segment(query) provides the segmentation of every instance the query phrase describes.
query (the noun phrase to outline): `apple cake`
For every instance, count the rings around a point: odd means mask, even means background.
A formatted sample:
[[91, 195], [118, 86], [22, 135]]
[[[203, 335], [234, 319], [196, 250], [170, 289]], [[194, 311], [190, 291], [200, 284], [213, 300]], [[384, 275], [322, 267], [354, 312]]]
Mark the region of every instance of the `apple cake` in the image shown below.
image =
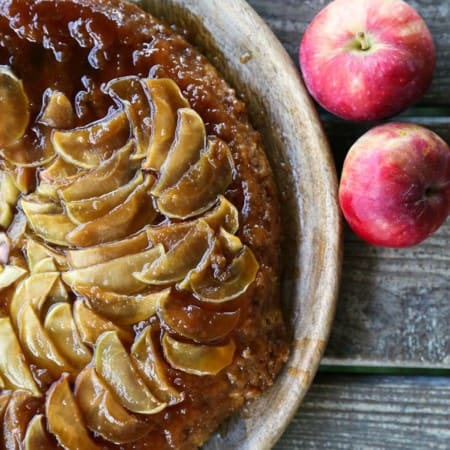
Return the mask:
[[245, 106], [210, 63], [180, 34], [131, 3], [119, 0], [10, 0], [0, 2], [0, 293], [0, 448], [33, 450], [62, 448], [69, 450], [110, 449], [197, 449], [225, 419], [270, 386], [287, 358], [288, 348], [279, 295], [280, 220], [275, 183], [258, 134], [251, 128]]

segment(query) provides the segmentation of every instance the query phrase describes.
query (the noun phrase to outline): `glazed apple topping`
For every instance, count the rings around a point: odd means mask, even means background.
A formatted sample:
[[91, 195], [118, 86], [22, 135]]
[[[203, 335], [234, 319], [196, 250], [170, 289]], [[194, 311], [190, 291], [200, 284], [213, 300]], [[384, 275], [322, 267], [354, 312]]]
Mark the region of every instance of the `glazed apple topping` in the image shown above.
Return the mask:
[[[148, 418], [186, 401], [182, 378], [216, 376], [234, 361], [237, 345], [233, 334], [239, 322], [245, 294], [255, 280], [260, 267], [251, 249], [239, 239], [239, 209], [225, 196], [234, 176], [234, 161], [226, 143], [208, 134], [201, 116], [190, 107], [177, 85], [169, 79], [142, 79], [133, 75], [110, 80], [103, 91], [114, 103], [107, 116], [81, 127], [67, 95], [55, 90], [46, 90], [41, 111], [33, 121], [22, 82], [7, 68], [0, 68], [0, 86], [8, 113], [16, 119], [11, 129], [0, 129], [0, 151], [5, 159], [0, 167], [0, 225], [3, 230], [1, 246], [0, 287], [7, 295], [7, 314], [0, 318], [0, 412], [9, 409], [10, 397], [24, 392], [16, 402], [36, 402], [20, 429], [20, 439], [25, 448], [98, 448], [101, 440], [124, 445], [146, 435], [150, 430]], [[32, 129], [42, 132], [41, 144], [24, 155]]]

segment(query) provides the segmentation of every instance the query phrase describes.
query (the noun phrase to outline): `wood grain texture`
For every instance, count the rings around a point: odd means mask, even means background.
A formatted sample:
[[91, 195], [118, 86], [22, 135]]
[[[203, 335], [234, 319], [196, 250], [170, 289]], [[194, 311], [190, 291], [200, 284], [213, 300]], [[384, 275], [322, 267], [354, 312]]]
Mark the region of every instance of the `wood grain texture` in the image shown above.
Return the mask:
[[273, 450], [316, 449], [324, 449], [405, 450], [448, 449], [450, 441], [450, 408], [450, 379], [445, 377], [396, 377], [319, 375], [290, 426]]
[[[299, 42], [308, 24], [317, 13], [327, 4], [330, 0], [285, 0], [281, 1], [265, 0], [248, 0], [249, 4], [265, 19], [285, 47], [296, 64], [298, 64], [297, 58]], [[450, 9], [450, 2], [439, 0], [412, 0], [407, 2], [415, 7], [422, 16], [427, 24], [434, 37], [438, 57], [435, 76], [431, 88], [420, 104], [441, 104], [450, 105], [450, 29], [449, 25]]]
[[[448, 331], [450, 320], [450, 219], [446, 224], [433, 236], [419, 246], [400, 250], [376, 248], [363, 243], [348, 228], [345, 233], [343, 274], [336, 318], [326, 352], [325, 364], [335, 366], [338, 371], [340, 366], [375, 366], [433, 368], [450, 368], [450, 339]], [[437, 44], [438, 68], [434, 84], [424, 102], [441, 106], [415, 108], [391, 119], [413, 122], [429, 127], [450, 143], [450, 109], [446, 105], [450, 105], [450, 59], [448, 43], [450, 39], [450, 2], [422, 0], [409, 2], [418, 9], [430, 27]], [[250, 0], [249, 2], [272, 27], [296, 63], [298, 42], [307, 24], [328, 1], [320, 0], [288, 0], [284, 1]], [[364, 132], [381, 122], [355, 123], [341, 120], [322, 111], [321, 115], [337, 167], [339, 171], [349, 148]]]

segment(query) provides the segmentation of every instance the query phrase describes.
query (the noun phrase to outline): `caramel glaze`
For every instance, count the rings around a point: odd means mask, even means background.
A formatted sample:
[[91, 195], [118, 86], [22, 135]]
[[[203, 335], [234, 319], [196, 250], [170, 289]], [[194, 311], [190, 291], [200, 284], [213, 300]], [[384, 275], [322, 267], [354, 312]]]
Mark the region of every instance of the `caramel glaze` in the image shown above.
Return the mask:
[[64, 1], [30, 0], [9, 0], [0, 3], [0, 64], [9, 66], [23, 82], [31, 103], [31, 120], [38, 115], [45, 89], [52, 88], [64, 92], [76, 107], [78, 126], [105, 116], [112, 105], [111, 100], [101, 89], [112, 78], [133, 74], [141, 76], [170, 77], [176, 82], [192, 106], [203, 118], [209, 134], [217, 136], [227, 142], [232, 152], [236, 167], [234, 182], [225, 194], [240, 210], [240, 229], [238, 235], [254, 252], [262, 267], [252, 288], [233, 305], [241, 308], [239, 325], [232, 333], [237, 345], [235, 361], [216, 376], [194, 376], [171, 369], [171, 378], [176, 387], [186, 393], [185, 401], [147, 418], [151, 432], [137, 443], [111, 447], [99, 440], [105, 448], [142, 449], [192, 449], [200, 445], [226, 417], [240, 408], [246, 399], [251, 399], [272, 384], [287, 357], [286, 333], [280, 308], [278, 281], [278, 269], [280, 225], [277, 195], [269, 165], [263, 152], [259, 135], [250, 127], [245, 106], [205, 58], [173, 30], [131, 4], [115, 0], [68, 0]]

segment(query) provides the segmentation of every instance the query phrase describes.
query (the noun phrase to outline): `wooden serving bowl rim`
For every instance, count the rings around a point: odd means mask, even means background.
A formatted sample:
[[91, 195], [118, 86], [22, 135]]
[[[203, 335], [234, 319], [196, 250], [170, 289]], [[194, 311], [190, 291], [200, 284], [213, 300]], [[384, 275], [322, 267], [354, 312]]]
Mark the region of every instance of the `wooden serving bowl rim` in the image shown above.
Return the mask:
[[133, 0], [149, 12], [189, 31], [195, 44], [219, 70], [248, 105], [251, 121], [262, 135], [266, 151], [274, 171], [281, 198], [284, 239], [281, 258], [285, 262], [282, 278], [283, 308], [291, 330], [291, 355], [284, 369], [272, 387], [246, 409], [246, 414], [235, 418], [205, 444], [204, 449], [263, 450], [272, 448], [294, 416], [318, 369], [330, 331], [336, 306], [342, 262], [342, 222], [337, 199], [337, 177], [329, 146], [315, 108], [291, 59], [267, 25], [244, 0]]

